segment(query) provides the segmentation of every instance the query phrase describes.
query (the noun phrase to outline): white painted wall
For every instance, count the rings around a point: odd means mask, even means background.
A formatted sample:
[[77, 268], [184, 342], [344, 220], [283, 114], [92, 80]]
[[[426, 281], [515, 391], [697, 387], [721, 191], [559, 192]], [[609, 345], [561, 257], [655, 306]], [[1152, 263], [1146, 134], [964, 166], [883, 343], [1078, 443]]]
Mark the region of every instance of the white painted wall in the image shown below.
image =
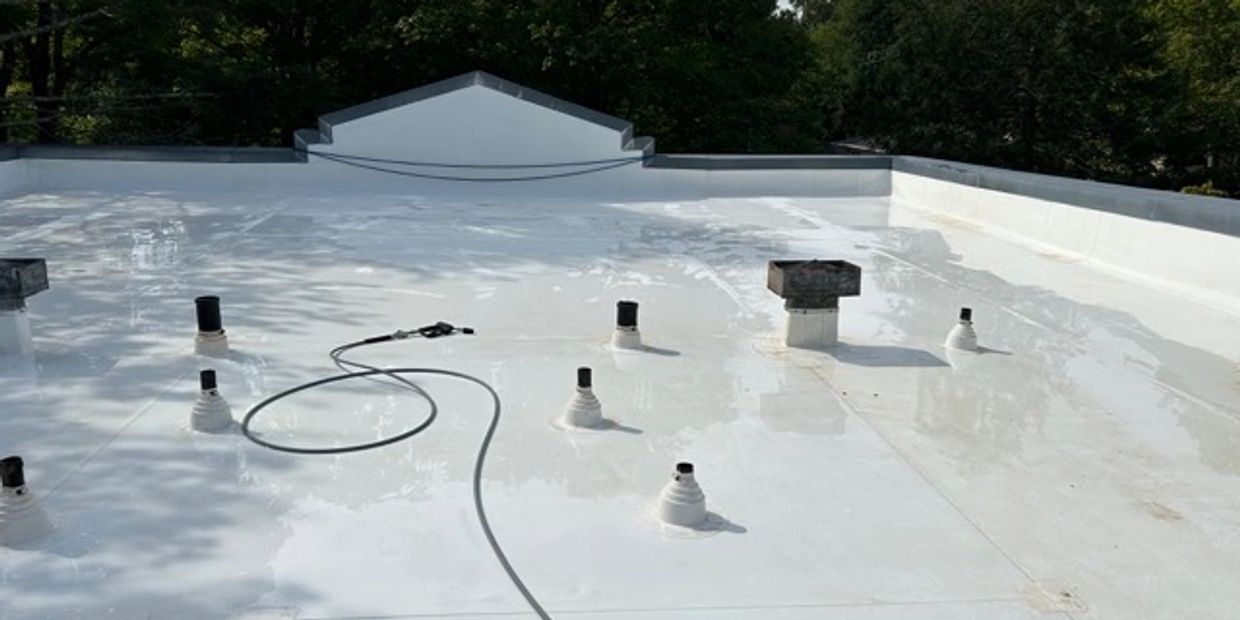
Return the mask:
[[26, 159], [28, 187], [29, 191], [91, 191], [95, 190], [126, 191], [253, 191], [273, 189], [317, 181], [324, 186], [332, 181], [331, 175], [316, 174], [305, 166], [293, 163], [271, 164], [233, 164], [186, 162], [156, 162], [95, 159], [85, 160]]
[[634, 199], [653, 199], [664, 198], [687, 199], [723, 197], [820, 197], [887, 196], [890, 192], [890, 170], [709, 170], [646, 168], [631, 177], [632, 183], [621, 194]]
[[28, 161], [19, 159], [0, 162], [0, 196], [10, 196], [25, 193], [30, 185], [28, 177]]
[[901, 172], [893, 172], [891, 177], [893, 202], [954, 217], [980, 227], [987, 233], [1029, 246], [1040, 251], [1063, 254], [1124, 277], [1181, 294], [1197, 301], [1240, 314], [1240, 270], [1236, 266], [1240, 251], [1240, 238], [1216, 233], [944, 181]]
[[624, 151], [620, 132], [481, 86], [475, 85], [434, 97], [332, 126], [332, 144], [312, 145], [311, 150], [392, 159], [465, 163], [552, 163], [621, 157], [625, 155], [640, 156], [640, 152]]
[[441, 195], [493, 197], [577, 197], [613, 200], [691, 199], [712, 197], [809, 196], [840, 197], [855, 196], [887, 196], [890, 191], [890, 171], [886, 170], [727, 170], [720, 171], [644, 168], [637, 163], [617, 169], [566, 179], [516, 183], [464, 183], [401, 177], [346, 166], [317, 158], [307, 163], [247, 164], [30, 159], [13, 161], [21, 172], [10, 181], [0, 175], [0, 186], [52, 191], [83, 191], [102, 190], [125, 191], [255, 191], [390, 192]]

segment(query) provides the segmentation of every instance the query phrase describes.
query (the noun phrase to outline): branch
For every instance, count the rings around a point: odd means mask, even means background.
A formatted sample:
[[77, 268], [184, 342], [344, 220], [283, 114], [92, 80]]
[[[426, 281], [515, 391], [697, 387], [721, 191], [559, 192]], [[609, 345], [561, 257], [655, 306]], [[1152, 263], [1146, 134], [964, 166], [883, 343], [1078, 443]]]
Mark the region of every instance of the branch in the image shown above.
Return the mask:
[[40, 26], [20, 31], [0, 34], [0, 44], [34, 35], [61, 29], [74, 24], [101, 16], [112, 18], [112, 14], [106, 9], [101, 9], [103, 8], [76, 16], [67, 18]]
[[51, 96], [16, 96], [0, 97], [0, 105], [46, 101], [50, 102], [63, 101], [125, 100], [176, 99], [201, 98], [213, 98], [219, 96], [215, 93], [197, 93], [187, 92], [183, 93], [171, 92], [169, 93], [138, 93], [115, 95], [98, 94], [86, 95]]

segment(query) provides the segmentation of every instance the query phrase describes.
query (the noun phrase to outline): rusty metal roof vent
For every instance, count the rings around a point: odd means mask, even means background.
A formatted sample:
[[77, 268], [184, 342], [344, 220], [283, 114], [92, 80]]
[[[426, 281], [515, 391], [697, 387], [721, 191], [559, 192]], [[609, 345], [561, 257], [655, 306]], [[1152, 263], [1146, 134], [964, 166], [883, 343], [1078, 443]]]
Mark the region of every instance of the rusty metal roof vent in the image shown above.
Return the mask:
[[0, 355], [14, 354], [28, 356], [33, 354], [34, 349], [25, 300], [36, 293], [49, 289], [49, 281], [45, 259], [19, 258], [0, 259]]
[[46, 263], [44, 259], [19, 258], [21, 259], [0, 259], [0, 311], [25, 310], [25, 299], [39, 292], [50, 289]]
[[784, 343], [789, 347], [816, 348], [834, 345], [838, 339], [838, 319], [839, 297], [858, 296], [860, 292], [861, 267], [842, 260], [773, 260], [768, 263], [768, 288], [785, 300], [785, 308], [789, 313]]

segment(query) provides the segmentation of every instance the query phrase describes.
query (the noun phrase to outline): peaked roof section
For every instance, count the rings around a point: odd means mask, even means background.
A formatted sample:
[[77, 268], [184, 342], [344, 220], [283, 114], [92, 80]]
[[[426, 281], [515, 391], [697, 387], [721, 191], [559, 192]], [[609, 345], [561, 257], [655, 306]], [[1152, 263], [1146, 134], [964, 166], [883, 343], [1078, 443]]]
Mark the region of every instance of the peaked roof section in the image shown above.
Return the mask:
[[330, 144], [333, 126], [473, 86], [481, 86], [575, 118], [620, 132], [623, 150], [639, 150], [648, 155], [654, 155], [654, 140], [648, 137], [634, 137], [632, 123], [616, 117], [555, 97], [482, 71], [473, 71], [320, 116], [317, 130], [305, 129], [294, 132], [295, 149], [304, 150], [311, 144]]

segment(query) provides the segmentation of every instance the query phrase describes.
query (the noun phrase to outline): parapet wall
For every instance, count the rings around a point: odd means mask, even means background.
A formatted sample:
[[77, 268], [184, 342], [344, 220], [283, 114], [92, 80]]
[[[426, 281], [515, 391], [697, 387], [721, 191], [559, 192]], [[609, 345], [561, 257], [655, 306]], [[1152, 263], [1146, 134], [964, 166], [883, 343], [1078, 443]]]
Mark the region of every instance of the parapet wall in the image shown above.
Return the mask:
[[[1180, 294], [1185, 298], [1240, 314], [1240, 269], [1234, 268], [1240, 258], [1240, 201], [1191, 196], [945, 162], [910, 158], [912, 167], [894, 157], [891, 198], [894, 203], [943, 214], [975, 225], [987, 233], [1090, 265], [1145, 284]], [[932, 176], [925, 175], [927, 165], [938, 168]]]

